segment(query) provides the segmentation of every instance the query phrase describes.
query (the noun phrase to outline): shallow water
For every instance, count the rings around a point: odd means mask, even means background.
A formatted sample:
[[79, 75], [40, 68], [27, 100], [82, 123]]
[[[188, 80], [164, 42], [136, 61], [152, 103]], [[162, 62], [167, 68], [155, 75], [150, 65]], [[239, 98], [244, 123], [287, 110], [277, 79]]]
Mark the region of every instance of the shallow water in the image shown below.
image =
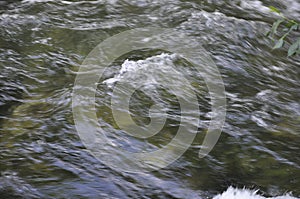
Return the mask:
[[[264, 36], [276, 19], [276, 15], [269, 12], [267, 6], [272, 5], [282, 8], [287, 15], [299, 19], [300, 4], [297, 0], [281, 1], [231, 1], [182, 1], [178, 0], [156, 1], [125, 0], [89, 1], [49, 1], [29, 0], [27, 1], [1, 1], [0, 6], [0, 153], [0, 198], [212, 198], [226, 190], [231, 186], [256, 190], [264, 197], [285, 195], [289, 191], [296, 197], [300, 197], [300, 159], [299, 155], [300, 143], [300, 66], [299, 57], [286, 58], [286, 49], [271, 50], [273, 42]], [[180, 124], [178, 100], [174, 95], [156, 87], [143, 87], [142, 92], [135, 93], [131, 109], [134, 121], [139, 124], [146, 124], [150, 121], [147, 116], [150, 104], [156, 102], [168, 107], [168, 120], [162, 131], [157, 135], [145, 140], [130, 138], [117, 127], [113, 119], [109, 105], [111, 86], [122, 78], [122, 69], [134, 80], [136, 70], [145, 70], [145, 77], [151, 79], [151, 72], [164, 71], [164, 64], [173, 62], [178, 69], [183, 69], [194, 83], [194, 87], [198, 97], [201, 121], [197, 135], [191, 147], [182, 157], [164, 169], [152, 173], [140, 174], [123, 173], [110, 168], [90, 154], [82, 143], [76, 131], [72, 115], [71, 100], [75, 78], [80, 65], [89, 52], [104, 39], [123, 31], [146, 26], [172, 28], [197, 38], [198, 42], [208, 51], [219, 69], [225, 85], [227, 101], [227, 116], [221, 137], [211, 153], [199, 160], [198, 153], [210, 120], [210, 99], [203, 79], [195, 74], [191, 65], [182, 60], [177, 61], [172, 53], [159, 50], [141, 50], [132, 52], [116, 60], [107, 70], [97, 89], [96, 100], [98, 121], [119, 147], [134, 151], [142, 149], [151, 150], [164, 146], [173, 138]]]

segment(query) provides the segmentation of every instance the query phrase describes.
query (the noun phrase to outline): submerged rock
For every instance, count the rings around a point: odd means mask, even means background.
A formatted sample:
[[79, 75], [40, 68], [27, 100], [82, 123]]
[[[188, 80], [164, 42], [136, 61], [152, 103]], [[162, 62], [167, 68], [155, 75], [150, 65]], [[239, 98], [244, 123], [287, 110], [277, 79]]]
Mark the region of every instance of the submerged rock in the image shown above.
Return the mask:
[[22, 104], [16, 107], [13, 111], [10, 117], [5, 118], [2, 123], [2, 129], [7, 133], [11, 133], [15, 135], [18, 134], [22, 134], [28, 132], [28, 130], [31, 130], [36, 129], [42, 126], [42, 125], [47, 119], [51, 118], [51, 113], [53, 109], [53, 104], [47, 102], [39, 101], [31, 101]]

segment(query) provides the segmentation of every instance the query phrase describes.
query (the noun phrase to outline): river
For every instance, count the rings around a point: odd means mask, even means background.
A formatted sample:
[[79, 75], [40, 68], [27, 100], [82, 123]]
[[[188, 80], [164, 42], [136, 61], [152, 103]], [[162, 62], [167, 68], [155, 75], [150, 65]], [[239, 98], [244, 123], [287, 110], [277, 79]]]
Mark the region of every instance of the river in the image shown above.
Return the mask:
[[[0, 1], [0, 175], [0, 199], [30, 198], [212, 198], [232, 187], [259, 190], [257, 194], [266, 197], [281, 196], [291, 192], [294, 197], [300, 197], [300, 63], [299, 56], [287, 58], [287, 48], [272, 50], [273, 42], [264, 35], [270, 28], [278, 16], [268, 10], [271, 5], [281, 8], [286, 15], [295, 19], [300, 19], [300, 4], [298, 0], [276, 1], [266, 0], [188, 0], [108, 0], [86, 1], [64, 0], [26, 0], [22, 1]], [[142, 92], [136, 92], [130, 108], [134, 121], [141, 125], [149, 123], [149, 106], [154, 102], [169, 108], [167, 112], [168, 119], [160, 133], [148, 139], [139, 139], [126, 135], [115, 123], [109, 103], [113, 85], [122, 78], [124, 71], [132, 80], [136, 79], [135, 70], [139, 67], [147, 78], [151, 78], [153, 73], [167, 72], [163, 65], [173, 63], [188, 73], [198, 98], [201, 119], [197, 134], [188, 150], [178, 159], [166, 167], [152, 172], [133, 173], [120, 171], [107, 165], [105, 161], [92, 155], [83, 143], [77, 131], [72, 110], [72, 95], [76, 76], [81, 65], [90, 52], [102, 41], [124, 31], [147, 26], [173, 29], [195, 38], [196, 42], [204, 48], [218, 68], [224, 84], [226, 97], [226, 120], [218, 142], [207, 156], [199, 158], [198, 154], [211, 117], [210, 97], [202, 77], [196, 73], [190, 63], [176, 57], [172, 52], [144, 49], [132, 51], [114, 61], [107, 69], [97, 88], [96, 97], [97, 121], [117, 146], [126, 150], [157, 149], [169, 143], [174, 137], [180, 125], [180, 107], [177, 97], [168, 92], [151, 85], [144, 87]], [[174, 81], [174, 86], [180, 91], [181, 81]], [[189, 125], [195, 125], [192, 118]], [[158, 113], [157, 118], [163, 117]]]

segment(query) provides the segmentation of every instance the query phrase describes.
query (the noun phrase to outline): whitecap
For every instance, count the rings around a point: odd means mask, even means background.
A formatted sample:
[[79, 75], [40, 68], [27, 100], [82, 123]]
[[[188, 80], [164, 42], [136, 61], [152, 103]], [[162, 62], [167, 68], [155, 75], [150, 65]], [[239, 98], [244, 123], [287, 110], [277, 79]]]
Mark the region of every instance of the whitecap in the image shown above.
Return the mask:
[[231, 187], [230, 187], [224, 192], [214, 197], [213, 199], [299, 199], [288, 194], [280, 196], [274, 197], [265, 197], [258, 194], [258, 190], [242, 189], [235, 188]]
[[163, 71], [164, 70], [164, 66], [169, 65], [173, 65], [173, 62], [176, 58], [176, 54], [170, 54], [162, 53], [162, 54], [150, 57], [144, 60], [133, 61], [129, 60], [125, 60], [123, 64], [122, 63], [121, 68], [118, 74], [111, 78], [107, 79], [103, 81], [107, 86], [111, 88], [114, 84], [124, 78], [125, 78], [125, 73], [127, 77], [132, 77], [130, 78], [135, 79], [137, 73], [142, 71], [145, 76], [148, 76], [143, 80], [148, 80], [147, 84], [148, 83], [155, 83], [155, 78], [150, 78], [151, 71], [152, 72], [156, 72], [159, 70]]

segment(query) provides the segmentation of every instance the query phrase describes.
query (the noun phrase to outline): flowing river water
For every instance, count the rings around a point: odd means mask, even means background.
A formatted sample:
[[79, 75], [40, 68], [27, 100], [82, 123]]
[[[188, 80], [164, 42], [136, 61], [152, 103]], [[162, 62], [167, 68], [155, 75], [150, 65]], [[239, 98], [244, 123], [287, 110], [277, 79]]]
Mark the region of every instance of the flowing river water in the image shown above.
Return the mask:
[[[265, 0], [202, 0], [162, 0], [100, 0], [96, 1], [46, 0], [27, 0], [23, 1], [0, 1], [0, 168], [0, 198], [131, 198], [212, 198], [231, 187], [259, 190], [257, 194], [267, 197], [281, 196], [290, 192], [295, 197], [300, 197], [300, 64], [299, 57], [286, 58], [286, 48], [272, 51], [273, 41], [264, 35], [278, 16], [269, 12], [268, 6], [272, 5], [281, 8], [286, 15], [296, 19], [300, 18], [300, 4], [298, 0], [277, 1]], [[180, 106], [176, 97], [165, 90], [150, 86], [134, 94], [130, 109], [134, 121], [141, 125], [149, 123], [147, 115], [151, 102], [160, 103], [169, 108], [167, 112], [168, 120], [160, 133], [148, 139], [138, 139], [128, 136], [115, 124], [109, 104], [111, 92], [114, 83], [120, 80], [124, 71], [134, 81], [136, 70], [142, 70], [148, 79], [154, 73], [166, 72], [163, 66], [174, 63], [178, 68], [183, 68], [189, 74], [198, 97], [201, 121], [196, 138], [189, 148], [179, 159], [163, 169], [148, 173], [126, 173], [109, 167], [90, 153], [83, 144], [76, 130], [72, 112], [72, 95], [75, 78], [81, 64], [92, 49], [107, 38], [127, 30], [147, 26], [172, 28], [191, 36], [204, 47], [218, 67], [225, 86], [227, 102], [227, 111], [226, 120], [219, 141], [210, 153], [204, 158], [199, 158], [198, 153], [210, 120], [210, 98], [202, 78], [196, 74], [189, 62], [179, 60], [170, 52], [146, 49], [133, 51], [119, 58], [107, 68], [104, 79], [100, 80], [96, 95], [96, 105], [98, 122], [117, 145], [127, 150], [154, 149], [160, 148], [172, 140], [180, 125]], [[181, 83], [175, 84], [180, 92]]]

